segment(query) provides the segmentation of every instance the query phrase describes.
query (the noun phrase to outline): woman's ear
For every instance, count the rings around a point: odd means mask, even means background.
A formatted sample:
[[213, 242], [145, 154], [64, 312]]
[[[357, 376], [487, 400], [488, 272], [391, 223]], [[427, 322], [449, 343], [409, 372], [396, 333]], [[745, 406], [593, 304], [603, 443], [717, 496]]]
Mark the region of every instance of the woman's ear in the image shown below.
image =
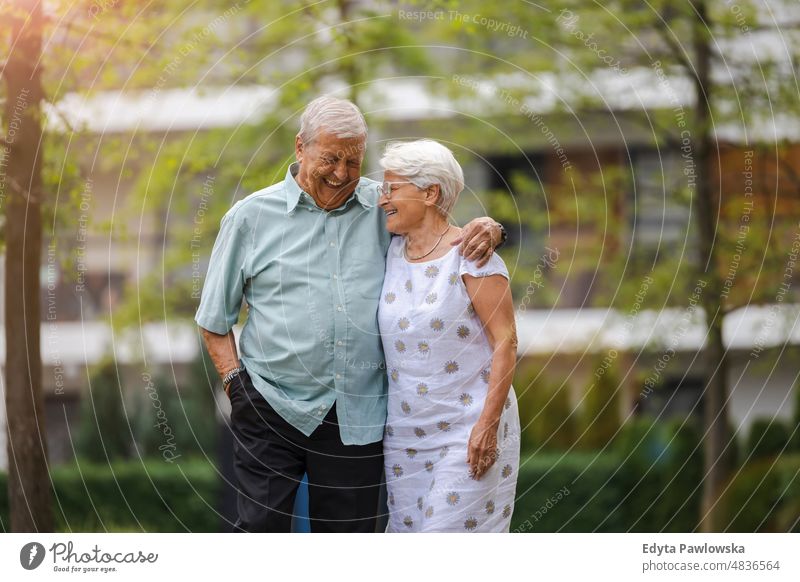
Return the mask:
[[437, 205], [441, 196], [441, 186], [438, 184], [434, 184], [426, 188], [425, 203], [426, 205], [431, 206]]

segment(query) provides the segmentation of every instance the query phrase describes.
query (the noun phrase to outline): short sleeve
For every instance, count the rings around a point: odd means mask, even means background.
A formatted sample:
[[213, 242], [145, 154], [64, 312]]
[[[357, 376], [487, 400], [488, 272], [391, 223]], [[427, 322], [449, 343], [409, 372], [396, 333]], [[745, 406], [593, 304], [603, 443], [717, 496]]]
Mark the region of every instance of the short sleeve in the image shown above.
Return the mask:
[[243, 213], [233, 207], [222, 219], [221, 226], [212, 251], [207, 274], [202, 291], [200, 304], [195, 317], [196, 324], [207, 330], [222, 335], [227, 334], [237, 322], [248, 277], [246, 270], [248, 252], [251, 246], [251, 234], [243, 220]]
[[495, 275], [501, 275], [507, 279], [510, 279], [508, 271], [502, 258], [495, 252], [484, 266], [479, 268], [476, 261], [470, 261], [462, 256], [460, 261], [459, 276], [468, 275], [480, 278]]

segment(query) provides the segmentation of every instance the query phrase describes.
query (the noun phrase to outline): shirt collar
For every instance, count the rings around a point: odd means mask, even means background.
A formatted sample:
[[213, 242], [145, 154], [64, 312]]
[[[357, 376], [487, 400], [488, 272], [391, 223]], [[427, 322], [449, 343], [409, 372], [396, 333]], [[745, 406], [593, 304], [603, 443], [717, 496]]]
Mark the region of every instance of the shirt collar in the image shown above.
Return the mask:
[[[288, 214], [293, 211], [299, 203], [302, 197], [306, 197], [309, 203], [316, 206], [316, 204], [311, 196], [304, 192], [296, 181], [295, 176], [299, 169], [299, 163], [295, 162], [288, 167], [284, 183], [284, 187], [287, 205], [286, 210]], [[357, 185], [353, 196], [345, 202], [345, 204], [339, 208], [344, 208], [351, 203], [353, 197], [366, 209], [374, 207], [375, 203], [371, 199], [368, 191], [373, 182], [361, 177]]]

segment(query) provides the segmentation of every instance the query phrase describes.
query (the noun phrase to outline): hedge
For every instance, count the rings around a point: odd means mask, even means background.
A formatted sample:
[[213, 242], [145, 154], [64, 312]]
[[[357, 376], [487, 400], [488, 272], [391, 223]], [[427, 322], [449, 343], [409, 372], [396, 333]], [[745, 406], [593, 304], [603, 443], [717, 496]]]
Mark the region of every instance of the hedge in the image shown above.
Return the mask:
[[[172, 464], [159, 460], [148, 460], [143, 462], [123, 462], [106, 465], [80, 463], [56, 467], [51, 472], [54, 487], [53, 508], [57, 531], [82, 532], [127, 531], [166, 532], [215, 532], [220, 530], [221, 519], [216, 511], [220, 486], [220, 478], [214, 466], [203, 460], [186, 460]], [[0, 517], [3, 531], [9, 530], [7, 488], [7, 475], [0, 473]]]
[[768, 458], [759, 458], [751, 461], [737, 471], [727, 485], [720, 502], [723, 513], [722, 530], [733, 532], [800, 532], [800, 454], [789, 454]]
[[624, 475], [619, 472], [614, 474], [620, 463], [617, 455], [582, 453], [571, 453], [564, 455], [557, 453], [540, 453], [521, 460], [514, 514], [512, 518], [511, 530], [522, 532], [584, 532], [597, 531], [606, 532], [625, 531], [624, 508], [620, 507], [624, 484]]
[[[698, 520], [701, 490], [699, 486], [702, 468], [702, 452], [698, 444], [699, 434], [694, 425], [675, 422], [655, 423], [647, 418], [627, 423], [606, 453], [538, 453], [521, 461], [515, 511], [512, 521], [512, 531], [569, 532], [611, 532], [644, 531], [685, 532], [694, 530]], [[558, 492], [565, 487], [569, 494], [560, 496]]]

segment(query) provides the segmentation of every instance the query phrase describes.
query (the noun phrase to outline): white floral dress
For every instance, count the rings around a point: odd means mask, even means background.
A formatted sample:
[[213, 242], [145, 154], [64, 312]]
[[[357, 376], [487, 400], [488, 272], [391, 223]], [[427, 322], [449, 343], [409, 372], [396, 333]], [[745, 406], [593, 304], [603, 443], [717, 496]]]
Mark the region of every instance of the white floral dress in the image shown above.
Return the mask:
[[403, 256], [404, 237], [394, 237], [388, 251], [387, 266], [378, 315], [389, 378], [388, 413], [384, 449], [390, 518], [387, 532], [508, 532], [513, 509], [519, 462], [520, 429], [516, 398], [512, 387], [504, 407], [498, 430], [499, 455], [495, 463], [480, 480], [471, 479], [466, 459], [469, 436], [482, 411], [488, 387], [492, 350], [468, 296], [462, 275], [467, 274], [479, 277], [500, 274], [508, 278], [508, 272], [502, 260], [495, 254], [482, 269], [466, 260], [455, 247], [443, 257], [422, 263], [409, 263]]

